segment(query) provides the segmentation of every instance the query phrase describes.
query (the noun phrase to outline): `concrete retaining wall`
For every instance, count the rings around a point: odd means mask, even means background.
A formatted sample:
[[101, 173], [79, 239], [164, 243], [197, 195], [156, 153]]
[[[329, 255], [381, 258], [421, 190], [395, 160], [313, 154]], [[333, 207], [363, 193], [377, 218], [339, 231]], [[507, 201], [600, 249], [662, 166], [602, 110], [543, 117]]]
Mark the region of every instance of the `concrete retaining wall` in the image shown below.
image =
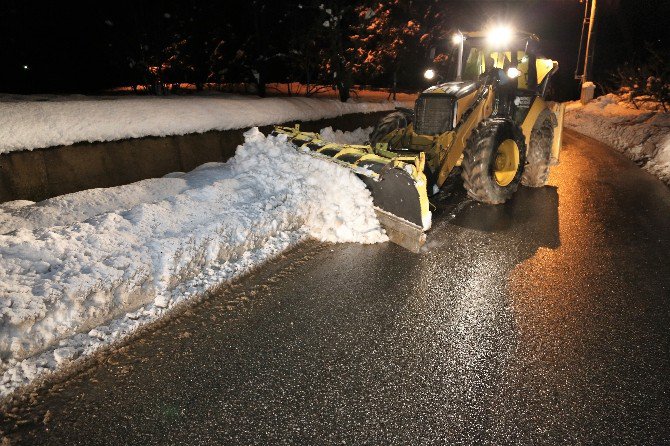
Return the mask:
[[[147, 137], [108, 142], [84, 143], [28, 151], [14, 152], [0, 155], [0, 202], [22, 199], [34, 201], [40, 201], [51, 197], [86, 189], [122, 185], [148, 178], [159, 177], [174, 171], [189, 171], [202, 163], [226, 160], [233, 156], [237, 146], [243, 142], [243, 134], [246, 129], [240, 129], [163, 137]], [[308, 131], [317, 131], [330, 125], [335, 129], [351, 131], [359, 127], [373, 126], [379, 118], [389, 112], [351, 114], [333, 118], [301, 123], [301, 128]], [[260, 128], [265, 134], [272, 129], [270, 125]]]

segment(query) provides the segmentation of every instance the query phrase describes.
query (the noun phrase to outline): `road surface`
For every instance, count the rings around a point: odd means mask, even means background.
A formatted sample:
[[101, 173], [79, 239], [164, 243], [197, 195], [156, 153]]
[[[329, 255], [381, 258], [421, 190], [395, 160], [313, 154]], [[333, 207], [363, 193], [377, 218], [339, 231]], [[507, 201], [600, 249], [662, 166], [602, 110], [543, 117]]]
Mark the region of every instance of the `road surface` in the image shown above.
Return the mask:
[[495, 207], [480, 205], [457, 195], [435, 220], [426, 249], [418, 255], [389, 244], [371, 246], [306, 243], [246, 279], [116, 351], [66, 381], [42, 388], [8, 414], [0, 426], [13, 444], [149, 445], [179, 444], [670, 444], [670, 189], [615, 152], [585, 137], [567, 131], [561, 165], [554, 169], [548, 188], [522, 189], [510, 203]]

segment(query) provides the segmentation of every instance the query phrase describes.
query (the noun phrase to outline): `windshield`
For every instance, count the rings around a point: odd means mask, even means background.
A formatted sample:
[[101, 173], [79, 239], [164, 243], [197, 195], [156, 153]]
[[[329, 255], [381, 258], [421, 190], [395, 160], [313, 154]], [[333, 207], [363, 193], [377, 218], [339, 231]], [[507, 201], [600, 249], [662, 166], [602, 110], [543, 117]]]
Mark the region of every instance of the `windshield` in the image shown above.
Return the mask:
[[512, 52], [490, 51], [479, 48], [470, 48], [467, 54], [464, 55], [465, 61], [464, 61], [462, 77], [465, 80], [477, 80], [479, 76], [493, 68], [499, 68], [505, 70], [512, 65]]
[[[493, 68], [497, 68], [505, 70], [512, 66], [522, 69], [524, 64], [529, 63], [525, 53], [525, 45], [515, 44], [503, 49], [498, 49], [488, 48], [483, 39], [468, 39], [464, 44], [463, 53], [462, 80], [470, 81], [474, 81], [478, 80], [480, 76]], [[456, 80], [457, 71], [458, 47], [452, 49], [449, 59], [449, 63], [447, 69], [447, 75], [449, 80]]]

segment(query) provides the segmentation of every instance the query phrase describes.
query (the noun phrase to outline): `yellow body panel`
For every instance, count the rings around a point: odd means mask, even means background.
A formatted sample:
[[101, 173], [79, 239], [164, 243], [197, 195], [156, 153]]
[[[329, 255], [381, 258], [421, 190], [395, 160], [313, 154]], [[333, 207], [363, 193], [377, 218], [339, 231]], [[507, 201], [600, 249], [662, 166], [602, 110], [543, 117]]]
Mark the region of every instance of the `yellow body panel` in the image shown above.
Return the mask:
[[560, 153], [562, 146], [563, 122], [566, 103], [559, 103], [553, 102], [550, 107], [552, 111], [556, 117], [557, 121], [557, 125], [554, 131], [554, 136], [552, 146], [552, 164], [558, 164], [560, 157]]
[[453, 135], [452, 140], [446, 152], [446, 159], [441, 165], [437, 180], [438, 187], [442, 186], [453, 169], [459, 162], [471, 133], [478, 124], [484, 119], [491, 115], [493, 107], [494, 94], [489, 94], [472, 112], [464, 122], [463, 121], [455, 131], [447, 132]]
[[458, 99], [457, 104], [456, 118], [456, 122], [460, 121], [462, 117], [464, 112], [470, 107], [475, 100], [477, 96], [479, 90], [475, 90], [469, 95], [462, 98]]
[[541, 98], [537, 96], [533, 102], [528, 113], [521, 126], [525, 139], [527, 147], [530, 142], [530, 138], [532, 130], [536, 122], [538, 117], [543, 110], [547, 109], [547, 105], [545, 101]]
[[558, 63], [550, 59], [545, 59], [539, 58], [536, 60], [537, 76], [537, 83], [539, 86], [552, 69], [553, 70], [555, 65]]
[[521, 126], [528, 147], [532, 130], [541, 112], [548, 109], [553, 113], [556, 119], [552, 144], [552, 163], [557, 165], [562, 144], [563, 124], [563, 119], [565, 108], [565, 104], [557, 103], [548, 103], [538, 96], [533, 102], [528, 114]]

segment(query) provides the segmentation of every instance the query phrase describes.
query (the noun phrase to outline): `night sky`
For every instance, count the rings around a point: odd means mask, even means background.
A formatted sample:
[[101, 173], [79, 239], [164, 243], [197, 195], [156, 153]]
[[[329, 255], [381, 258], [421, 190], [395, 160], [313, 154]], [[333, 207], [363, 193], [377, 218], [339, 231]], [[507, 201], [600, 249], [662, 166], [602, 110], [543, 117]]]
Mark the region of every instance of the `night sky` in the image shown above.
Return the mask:
[[[124, 84], [123, 67], [117, 62], [123, 58], [113, 43], [115, 36], [123, 35], [129, 40], [142, 28], [151, 27], [155, 33], [169, 32], [168, 24], [173, 17], [187, 18], [192, 5], [205, 5], [217, 13], [210, 15], [203, 28], [246, 22], [249, 1], [206, 2], [182, 1], [49, 2], [43, 5], [21, 0], [3, 0], [0, 5], [0, 57], [2, 63], [0, 91], [15, 93], [95, 93]], [[577, 82], [573, 80], [584, 6], [579, 0], [487, 1], [444, 1], [442, 3], [452, 27], [473, 30], [492, 20], [507, 20], [518, 28], [537, 33], [543, 39], [546, 56], [559, 60], [560, 66], [559, 88], [564, 98], [577, 93]], [[665, 23], [670, 15], [670, 0], [598, 0], [598, 21], [594, 75], [597, 82], [606, 82], [609, 72], [622, 63], [633, 60], [641, 54], [645, 42], [650, 42], [661, 48], [668, 48], [668, 27]], [[283, 2], [271, 2], [274, 8]]]

